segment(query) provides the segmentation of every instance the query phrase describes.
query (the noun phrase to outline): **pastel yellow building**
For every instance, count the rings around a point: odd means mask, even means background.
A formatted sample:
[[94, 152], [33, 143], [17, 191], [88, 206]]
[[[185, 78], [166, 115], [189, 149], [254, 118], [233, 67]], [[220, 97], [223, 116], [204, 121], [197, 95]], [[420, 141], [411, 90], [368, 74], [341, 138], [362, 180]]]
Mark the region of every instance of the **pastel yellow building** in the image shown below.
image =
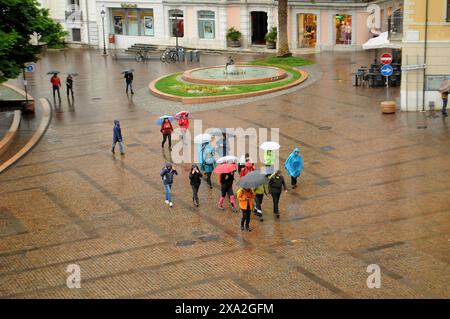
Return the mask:
[[401, 104], [402, 110], [413, 111], [430, 110], [430, 105], [434, 105], [435, 110], [442, 108], [442, 101], [438, 90], [441, 82], [450, 76], [450, 0], [405, 0], [404, 3], [403, 29], [404, 31], [402, 43], [402, 63], [404, 69], [402, 73], [401, 100]]

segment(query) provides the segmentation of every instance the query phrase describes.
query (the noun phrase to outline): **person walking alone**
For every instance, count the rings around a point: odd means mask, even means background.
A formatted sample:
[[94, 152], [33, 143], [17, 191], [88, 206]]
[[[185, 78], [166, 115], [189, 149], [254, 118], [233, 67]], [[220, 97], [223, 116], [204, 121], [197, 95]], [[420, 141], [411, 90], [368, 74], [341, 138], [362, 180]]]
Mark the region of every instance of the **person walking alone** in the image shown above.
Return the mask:
[[210, 142], [207, 142], [200, 145], [199, 156], [200, 165], [202, 169], [206, 176], [207, 184], [208, 184], [210, 189], [214, 188], [212, 186], [211, 175], [216, 165], [216, 162], [214, 156], [215, 156], [215, 152]]
[[244, 223], [245, 225], [245, 229], [250, 232], [251, 230], [250, 228], [251, 212], [253, 208], [253, 199], [255, 198], [255, 194], [252, 189], [244, 188], [240, 188], [237, 193], [238, 198], [239, 202], [239, 206], [242, 212], [241, 227], [241, 231], [245, 230], [244, 229]]
[[55, 95], [55, 91], [56, 93], [57, 91], [59, 100], [61, 100], [60, 92], [61, 82], [60, 78], [58, 77], [57, 73], [54, 73], [50, 80], [50, 81], [52, 85], [53, 98], [54, 100], [56, 99]]
[[69, 99], [69, 93], [71, 93], [72, 100], [73, 98], [74, 100], [73, 83], [73, 79], [71, 74], [69, 74], [66, 78], [66, 86], [67, 96]]
[[443, 118], [448, 116], [447, 111], [448, 98], [449, 92], [447, 91], [445, 91], [441, 93], [441, 97], [443, 102], [442, 113]]
[[286, 193], [287, 189], [284, 178], [280, 169], [277, 172], [270, 176], [269, 181], [269, 193], [271, 194], [273, 201], [273, 211], [277, 218], [281, 217], [280, 216], [279, 207], [279, 202], [281, 195], [283, 187]]
[[172, 207], [173, 205], [171, 194], [171, 190], [174, 180], [174, 175], [178, 175], [178, 173], [171, 163], [167, 163], [165, 167], [162, 170], [160, 174], [161, 177], [165, 188], [165, 203]]
[[168, 138], [169, 150], [170, 151], [172, 151], [171, 145], [172, 147], [171, 135], [173, 131], [173, 127], [169, 119], [167, 118], [166, 117], [161, 125], [160, 133], [161, 132], [163, 136], [161, 147], [164, 148], [165, 143]]
[[116, 143], [119, 143], [119, 148], [121, 155], [124, 155], [123, 142], [122, 133], [119, 120], [114, 120], [113, 137], [112, 150], [111, 150], [114, 155], [115, 151], [115, 147]]
[[198, 166], [199, 165], [193, 164], [190, 171], [189, 175], [190, 183], [193, 193], [193, 202], [196, 207], [200, 206], [199, 205], [199, 201], [198, 192], [201, 182], [203, 175], [200, 170]]
[[291, 184], [293, 190], [297, 187], [297, 179], [300, 175], [302, 170], [303, 170], [303, 160], [301, 156], [300, 152], [298, 148], [295, 148], [286, 160], [285, 163], [285, 168], [288, 174], [291, 178]]
[[132, 72], [126, 72], [124, 76], [126, 83], [126, 94], [128, 94], [128, 90], [130, 87], [131, 94], [133, 95], [134, 93], [132, 85], [134, 77]]
[[220, 173], [219, 180], [221, 187], [221, 196], [219, 199], [219, 209], [223, 210], [224, 208], [223, 206], [225, 198], [228, 195], [232, 208], [233, 212], [236, 212], [236, 204], [233, 189], [234, 176], [234, 172], [230, 172], [232, 173], [225, 173], [221, 174]]

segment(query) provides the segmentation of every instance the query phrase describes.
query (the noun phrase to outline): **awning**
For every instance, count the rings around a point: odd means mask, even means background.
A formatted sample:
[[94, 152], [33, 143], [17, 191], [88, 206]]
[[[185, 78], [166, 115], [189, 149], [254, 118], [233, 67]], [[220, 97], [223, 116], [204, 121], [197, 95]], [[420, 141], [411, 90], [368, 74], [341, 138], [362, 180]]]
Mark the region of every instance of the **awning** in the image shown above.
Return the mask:
[[383, 32], [377, 37], [370, 39], [365, 43], [362, 46], [364, 50], [377, 49], [400, 49], [401, 45], [390, 42], [388, 38], [388, 32]]

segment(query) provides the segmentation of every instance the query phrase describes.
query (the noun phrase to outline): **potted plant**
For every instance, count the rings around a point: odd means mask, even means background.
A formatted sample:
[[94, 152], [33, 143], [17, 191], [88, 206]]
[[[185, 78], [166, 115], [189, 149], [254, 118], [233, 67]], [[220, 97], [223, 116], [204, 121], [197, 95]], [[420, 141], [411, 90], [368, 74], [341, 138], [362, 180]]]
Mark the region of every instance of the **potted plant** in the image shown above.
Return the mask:
[[232, 27], [228, 29], [227, 34], [227, 39], [231, 40], [230, 41], [230, 46], [233, 47], [240, 47], [241, 45], [240, 40], [242, 35], [240, 31], [235, 29], [236, 28]]
[[267, 49], [274, 49], [276, 48], [277, 34], [277, 27], [272, 27], [270, 30], [265, 36], [266, 43]]

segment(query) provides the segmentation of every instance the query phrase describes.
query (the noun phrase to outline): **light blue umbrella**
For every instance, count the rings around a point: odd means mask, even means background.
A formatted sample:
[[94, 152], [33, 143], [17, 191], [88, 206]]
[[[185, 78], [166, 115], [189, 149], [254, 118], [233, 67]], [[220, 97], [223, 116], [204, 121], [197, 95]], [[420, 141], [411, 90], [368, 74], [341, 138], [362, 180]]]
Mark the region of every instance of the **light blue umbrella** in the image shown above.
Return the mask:
[[159, 117], [156, 122], [157, 125], [162, 125], [162, 124], [166, 118], [171, 122], [173, 121], [174, 117], [169, 115], [165, 115], [160, 117]]

